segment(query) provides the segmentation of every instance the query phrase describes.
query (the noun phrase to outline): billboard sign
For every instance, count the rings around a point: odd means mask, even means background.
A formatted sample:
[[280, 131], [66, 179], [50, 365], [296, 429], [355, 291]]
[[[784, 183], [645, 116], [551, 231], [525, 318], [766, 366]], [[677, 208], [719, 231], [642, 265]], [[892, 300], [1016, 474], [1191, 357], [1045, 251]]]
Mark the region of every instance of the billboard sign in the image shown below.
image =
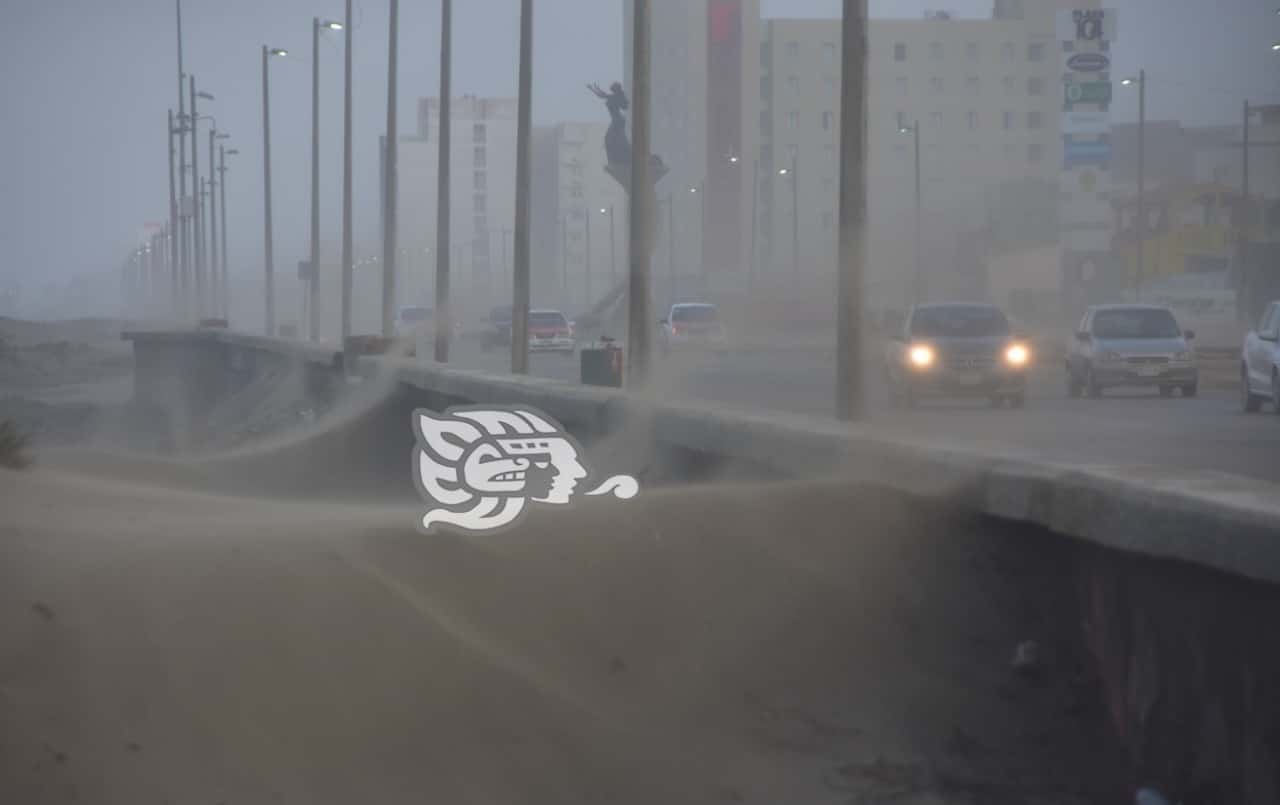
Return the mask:
[[1090, 141], [1080, 142], [1064, 137], [1064, 169], [1068, 170], [1075, 167], [1084, 166], [1105, 166], [1109, 164], [1111, 157], [1111, 146], [1109, 141], [1105, 139]]
[[1105, 54], [1098, 52], [1081, 52], [1074, 54], [1067, 58], [1066, 64], [1070, 70], [1078, 72], [1099, 72], [1107, 70], [1110, 65], [1109, 57]]
[[1064, 109], [1071, 110], [1076, 104], [1095, 104], [1102, 105], [1109, 104], [1112, 98], [1112, 86], [1110, 81], [1091, 81], [1089, 82], [1064, 82]]
[[1063, 114], [1062, 125], [1063, 134], [1080, 135], [1091, 135], [1108, 134], [1111, 129], [1110, 115], [1106, 112], [1096, 111], [1088, 112], [1070, 111]]
[[1116, 41], [1116, 13], [1114, 9], [1062, 9], [1057, 12], [1056, 23], [1057, 38], [1061, 41], [1074, 43], [1089, 42], [1096, 43]]

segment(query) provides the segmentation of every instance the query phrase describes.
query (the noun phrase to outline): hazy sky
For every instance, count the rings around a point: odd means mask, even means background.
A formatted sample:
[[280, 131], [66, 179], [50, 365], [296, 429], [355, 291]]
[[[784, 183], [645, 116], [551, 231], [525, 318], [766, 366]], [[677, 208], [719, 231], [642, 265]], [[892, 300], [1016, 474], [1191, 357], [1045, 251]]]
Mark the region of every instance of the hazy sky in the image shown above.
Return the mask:
[[[0, 197], [1, 284], [16, 276], [27, 286], [117, 267], [145, 221], [167, 218], [166, 110], [177, 102], [173, 0], [15, 0], [7, 4], [0, 50], [0, 90], [4, 111]], [[273, 201], [277, 271], [289, 271], [306, 252], [309, 194], [310, 17], [342, 17], [341, 0], [184, 0], [185, 68], [218, 100], [201, 104], [242, 152], [228, 172], [231, 257], [240, 270], [260, 270], [262, 243], [260, 46], [264, 43], [292, 51], [271, 64]], [[1279, 0], [1113, 0], [1121, 19], [1114, 57], [1116, 73], [1148, 70], [1148, 119], [1179, 117], [1190, 123], [1238, 121], [1241, 100], [1280, 102], [1280, 58], [1267, 47], [1280, 38]], [[621, 0], [536, 0], [533, 115], [535, 123], [601, 119], [604, 113], [582, 84], [621, 78]], [[377, 139], [385, 127], [387, 0], [355, 0], [355, 207], [359, 254], [377, 252]], [[454, 94], [515, 95], [519, 0], [465, 0], [455, 3]], [[406, 0], [400, 7], [400, 130], [408, 134], [416, 124], [416, 99], [437, 92], [440, 0]], [[321, 47], [323, 224], [330, 243], [338, 243], [340, 207], [342, 33], [329, 33]], [[872, 16], [918, 16], [924, 8], [947, 8], [965, 16], [986, 16], [990, 0], [871, 0]], [[762, 0], [765, 16], [836, 16], [839, 0]], [[1132, 95], [1118, 91], [1113, 116], [1124, 121], [1137, 116]], [[207, 174], [207, 135], [201, 133], [201, 170]]]

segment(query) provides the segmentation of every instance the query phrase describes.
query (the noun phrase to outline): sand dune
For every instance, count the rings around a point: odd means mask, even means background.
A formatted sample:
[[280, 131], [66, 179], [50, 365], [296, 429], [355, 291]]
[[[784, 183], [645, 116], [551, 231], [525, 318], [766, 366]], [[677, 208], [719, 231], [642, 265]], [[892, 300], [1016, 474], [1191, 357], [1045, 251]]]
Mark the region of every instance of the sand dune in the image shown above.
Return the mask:
[[[484, 538], [427, 537], [413, 530], [419, 507], [399, 504], [266, 499], [207, 491], [235, 487], [223, 473], [246, 474], [249, 464], [202, 463], [185, 476], [168, 463], [99, 455], [0, 477], [0, 802], [355, 803], [1077, 802], [1104, 801], [1115, 767], [1105, 754], [1096, 709], [1069, 707], [1070, 611], [1050, 543], [1016, 543], [957, 514], [924, 515], [910, 500], [825, 483], [648, 490], [632, 502], [594, 501], [573, 510], [542, 510], [512, 533]], [[1014, 678], [1007, 667], [1013, 644], [1029, 636], [1046, 642], [1059, 670], [1038, 686]], [[280, 469], [256, 454], [253, 474]]]

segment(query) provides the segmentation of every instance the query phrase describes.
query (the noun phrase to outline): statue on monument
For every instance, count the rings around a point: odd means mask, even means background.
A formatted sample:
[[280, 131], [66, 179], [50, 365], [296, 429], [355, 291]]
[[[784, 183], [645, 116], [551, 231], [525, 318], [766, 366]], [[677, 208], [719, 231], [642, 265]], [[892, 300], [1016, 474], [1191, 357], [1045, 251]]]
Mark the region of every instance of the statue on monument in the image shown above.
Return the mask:
[[[605, 136], [605, 147], [607, 160], [609, 165], [628, 172], [631, 160], [631, 145], [628, 138], [625, 112], [629, 107], [628, 99], [620, 83], [614, 81], [607, 92], [596, 83], [587, 84], [588, 89], [596, 96], [604, 101], [610, 117], [610, 124]], [[660, 157], [651, 153], [649, 162], [664, 174], [665, 168]]]

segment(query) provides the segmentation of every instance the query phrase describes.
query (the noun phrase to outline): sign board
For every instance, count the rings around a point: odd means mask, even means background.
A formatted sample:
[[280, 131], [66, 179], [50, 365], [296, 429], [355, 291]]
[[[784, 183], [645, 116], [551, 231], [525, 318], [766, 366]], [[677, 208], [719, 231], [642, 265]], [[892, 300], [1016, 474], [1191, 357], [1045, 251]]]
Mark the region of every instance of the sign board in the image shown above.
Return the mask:
[[1098, 52], [1078, 52], [1067, 58], [1066, 63], [1068, 69], [1078, 72], [1101, 72], [1109, 69], [1110, 61], [1108, 55]]
[[1072, 135], [1093, 135], [1108, 134], [1111, 129], [1110, 117], [1108, 112], [1098, 111], [1069, 111], [1063, 114], [1062, 123], [1062, 133]]
[[308, 281], [312, 278], [311, 263], [309, 260], [302, 260], [298, 262], [298, 279], [304, 281]]
[[1090, 82], [1064, 82], [1064, 108], [1069, 111], [1077, 104], [1109, 104], [1112, 98], [1112, 86], [1110, 81], [1092, 81]]
[[1080, 142], [1064, 136], [1064, 169], [1070, 169], [1074, 167], [1090, 165], [1097, 166], [1106, 166], [1111, 160], [1111, 146], [1109, 140], [1103, 139]]
[[1056, 33], [1059, 41], [1076, 43], [1087, 42], [1099, 43], [1117, 41], [1116, 14], [1115, 9], [1062, 9], [1057, 12], [1056, 21]]

